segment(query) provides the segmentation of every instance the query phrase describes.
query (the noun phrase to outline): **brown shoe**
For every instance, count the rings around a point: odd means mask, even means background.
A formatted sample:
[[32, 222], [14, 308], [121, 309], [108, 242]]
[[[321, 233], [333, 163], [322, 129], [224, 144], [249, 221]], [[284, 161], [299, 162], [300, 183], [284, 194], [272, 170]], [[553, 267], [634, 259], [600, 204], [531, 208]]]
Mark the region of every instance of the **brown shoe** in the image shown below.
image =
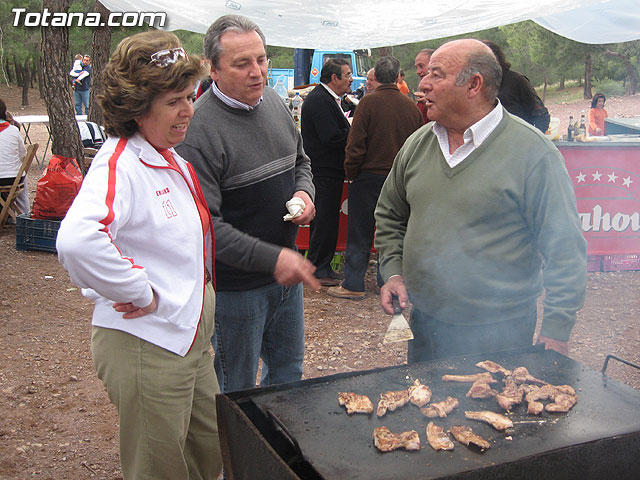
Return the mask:
[[355, 300], [360, 300], [366, 297], [366, 292], [357, 292], [348, 290], [344, 288], [340, 285], [340, 286], [331, 287], [327, 289], [327, 293], [331, 296], [338, 298], [350, 299]]
[[339, 279], [328, 277], [321, 277], [323, 278], [318, 278], [319, 281], [322, 286], [335, 286], [339, 285], [341, 281]]

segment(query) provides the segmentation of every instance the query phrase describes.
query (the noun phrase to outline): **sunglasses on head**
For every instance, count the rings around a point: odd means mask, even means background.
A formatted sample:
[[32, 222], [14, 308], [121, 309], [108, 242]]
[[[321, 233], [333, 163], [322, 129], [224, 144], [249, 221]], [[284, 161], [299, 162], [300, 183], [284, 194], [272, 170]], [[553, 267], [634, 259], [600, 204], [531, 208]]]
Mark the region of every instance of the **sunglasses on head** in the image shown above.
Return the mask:
[[153, 63], [159, 67], [164, 68], [171, 64], [175, 63], [182, 56], [185, 60], [189, 60], [188, 53], [181, 47], [158, 51], [150, 56], [151, 60], [149, 63]]

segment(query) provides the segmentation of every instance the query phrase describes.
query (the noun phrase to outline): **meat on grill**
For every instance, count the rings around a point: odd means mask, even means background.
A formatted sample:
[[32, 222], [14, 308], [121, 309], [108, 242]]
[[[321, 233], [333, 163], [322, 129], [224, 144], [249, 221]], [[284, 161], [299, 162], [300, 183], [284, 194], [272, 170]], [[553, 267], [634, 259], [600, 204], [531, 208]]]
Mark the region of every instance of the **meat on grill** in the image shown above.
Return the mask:
[[426, 433], [427, 441], [432, 448], [437, 451], [440, 450], [453, 450], [454, 445], [446, 432], [445, 433], [443, 427], [437, 426], [432, 422], [429, 422], [426, 428]]
[[388, 452], [399, 448], [403, 448], [407, 450], [420, 450], [420, 439], [417, 431], [413, 430], [397, 434], [391, 432], [385, 425], [374, 429], [373, 434], [374, 444], [381, 452]]
[[492, 389], [490, 385], [484, 381], [480, 380], [474, 382], [469, 390], [465, 396], [476, 399], [484, 399], [496, 396], [499, 392], [493, 389]]
[[442, 375], [442, 381], [446, 381], [459, 382], [466, 383], [464, 382], [472, 383], [480, 380], [486, 383], [495, 383], [497, 382], [489, 372], [484, 372], [475, 374], [467, 375]]
[[522, 403], [523, 397], [530, 387], [526, 384], [518, 385], [516, 383], [510, 376], [505, 379], [505, 387], [496, 397], [499, 405], [506, 411], [510, 411], [513, 406]]
[[509, 428], [513, 427], [513, 422], [509, 419], [503, 415], [490, 411], [465, 411], [465, 417], [471, 419], [485, 422], [493, 426], [497, 430], [502, 431]]
[[468, 446], [471, 444], [478, 446], [480, 449], [484, 450], [488, 449], [492, 446], [489, 442], [473, 432], [471, 428], [467, 426], [452, 426], [449, 430], [455, 439], [459, 442], [463, 444]]
[[536, 378], [530, 375], [529, 371], [524, 367], [516, 367], [513, 371], [511, 378], [518, 384], [529, 383], [533, 383], [541, 385], [546, 385], [549, 383], [542, 380]]
[[430, 418], [442, 417], [443, 418], [447, 416], [454, 408], [458, 407], [459, 403], [458, 399], [449, 396], [443, 401], [435, 403], [430, 404], [429, 406], [423, 407], [419, 410], [426, 416]]
[[394, 411], [398, 408], [403, 406], [407, 404], [409, 400], [409, 395], [407, 390], [403, 390], [399, 391], [389, 391], [385, 393], [381, 393], [377, 408], [377, 416], [380, 417], [386, 414], [387, 410]]
[[373, 412], [373, 405], [368, 396], [358, 394], [351, 392], [338, 392], [338, 398], [339, 404], [345, 406], [349, 415], [356, 413], [365, 413], [369, 414]]
[[418, 407], [422, 407], [430, 401], [432, 394], [431, 390], [428, 386], [424, 385], [416, 378], [413, 385], [408, 388], [409, 401]]
[[[540, 387], [534, 388], [526, 394], [525, 399], [528, 404], [528, 413], [536, 415], [541, 413], [545, 409], [551, 412], [568, 412], [577, 402], [577, 396], [575, 390], [569, 385], [554, 386], [554, 385], [547, 384]], [[552, 402], [545, 407], [539, 400], [552, 400]]]
[[512, 371], [507, 369], [503, 367], [497, 363], [489, 360], [485, 360], [476, 364], [477, 367], [482, 368], [486, 370], [491, 373], [500, 373], [505, 376], [512, 376]]

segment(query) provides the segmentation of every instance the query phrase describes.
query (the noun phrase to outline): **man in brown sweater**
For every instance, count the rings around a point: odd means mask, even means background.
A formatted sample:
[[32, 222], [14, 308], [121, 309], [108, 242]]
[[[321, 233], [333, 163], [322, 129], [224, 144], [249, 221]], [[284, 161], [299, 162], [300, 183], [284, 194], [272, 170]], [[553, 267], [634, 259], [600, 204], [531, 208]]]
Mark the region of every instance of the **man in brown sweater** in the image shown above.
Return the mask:
[[345, 163], [345, 171], [349, 184], [347, 245], [346, 249], [345, 278], [341, 285], [327, 289], [330, 296], [342, 298], [360, 299], [365, 297], [364, 280], [375, 229], [374, 211], [380, 191], [397, 153], [408, 137], [422, 125], [422, 116], [415, 103], [399, 91], [396, 85], [400, 64], [394, 56], [384, 56], [375, 64], [375, 76], [379, 84], [375, 91], [362, 99], [358, 106], [347, 141]]

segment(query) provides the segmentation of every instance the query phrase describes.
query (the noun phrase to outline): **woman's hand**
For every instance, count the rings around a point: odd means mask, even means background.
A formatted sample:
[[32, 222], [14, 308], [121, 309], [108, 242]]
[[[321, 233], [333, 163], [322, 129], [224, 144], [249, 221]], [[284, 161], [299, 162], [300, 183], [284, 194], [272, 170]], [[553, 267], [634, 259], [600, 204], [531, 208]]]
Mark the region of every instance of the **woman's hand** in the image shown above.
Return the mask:
[[123, 313], [123, 319], [135, 319], [154, 312], [157, 307], [156, 296], [154, 291], [151, 303], [145, 307], [139, 307], [130, 302], [125, 303], [121, 302], [117, 302], [113, 304], [113, 308], [117, 311]]

